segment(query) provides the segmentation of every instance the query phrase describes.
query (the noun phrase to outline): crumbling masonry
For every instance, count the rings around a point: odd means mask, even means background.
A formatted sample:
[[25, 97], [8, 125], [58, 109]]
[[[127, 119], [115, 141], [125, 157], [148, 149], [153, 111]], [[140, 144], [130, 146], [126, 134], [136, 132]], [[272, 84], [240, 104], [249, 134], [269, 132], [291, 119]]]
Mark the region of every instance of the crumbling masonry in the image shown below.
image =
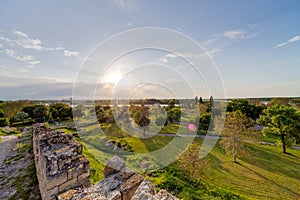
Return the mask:
[[106, 165], [103, 173], [105, 178], [101, 181], [93, 185], [90, 185], [89, 174], [89, 162], [82, 154], [82, 145], [78, 142], [74, 140], [72, 135], [59, 131], [49, 131], [47, 132], [43, 124], [33, 124], [33, 146], [35, 158], [35, 162], [40, 191], [43, 200], [50, 200], [54, 199], [63, 200], [178, 200], [165, 190], [160, 190], [157, 194], [153, 184], [141, 176], [125, 166], [125, 162], [117, 156], [113, 156]]
[[56, 195], [70, 189], [82, 186], [87, 186], [90, 184], [89, 175], [89, 162], [82, 154], [82, 145], [73, 139], [73, 136], [60, 131], [53, 131], [47, 132], [43, 124], [33, 124], [33, 149], [35, 157], [35, 163], [41, 196], [43, 200], [56, 199]]

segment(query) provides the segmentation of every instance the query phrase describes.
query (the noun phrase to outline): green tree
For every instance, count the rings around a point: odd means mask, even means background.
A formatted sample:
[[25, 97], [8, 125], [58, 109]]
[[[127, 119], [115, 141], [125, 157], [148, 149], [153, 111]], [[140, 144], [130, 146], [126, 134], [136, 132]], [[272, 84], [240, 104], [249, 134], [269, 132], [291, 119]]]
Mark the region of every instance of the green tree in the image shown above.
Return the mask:
[[222, 139], [220, 143], [224, 148], [226, 152], [232, 155], [232, 161], [236, 163], [237, 155], [242, 154], [246, 154], [247, 152], [246, 148], [245, 147], [245, 140], [255, 140], [257, 136], [257, 133], [253, 131], [253, 121], [246, 117], [247, 116], [240, 111], [234, 111], [236, 112], [231, 112], [227, 113], [227, 114], [223, 130], [222, 131]]
[[4, 118], [5, 117], [4, 113], [2, 109], [0, 109], [0, 118]]
[[272, 106], [278, 104], [278, 105], [282, 105], [289, 106], [289, 99], [285, 98], [273, 98], [270, 103], [269, 106]]
[[162, 115], [160, 115], [155, 119], [155, 123], [156, 125], [161, 127], [165, 125], [166, 121], [165, 117]]
[[73, 111], [73, 116], [77, 118], [77, 119], [84, 116], [85, 115], [84, 110], [85, 110], [83, 105], [79, 104], [81, 105], [76, 106]]
[[29, 115], [26, 113], [27, 112], [21, 111], [17, 113], [15, 117], [15, 121], [20, 122], [20, 121], [24, 123], [24, 122], [28, 117], [29, 119]]
[[257, 119], [262, 112], [263, 108], [262, 106], [257, 106], [253, 104], [250, 104], [248, 100], [246, 99], [233, 99], [232, 101], [227, 104], [227, 112], [232, 112], [240, 110], [238, 111], [240, 111], [248, 117], [250, 117], [253, 119]]
[[58, 120], [64, 120], [73, 117], [72, 108], [68, 105], [64, 103], [59, 102], [57, 103], [51, 104], [49, 108], [50, 108], [50, 112], [53, 119]]
[[181, 116], [181, 109], [179, 107], [175, 107], [173, 108], [168, 110], [167, 113], [167, 122], [169, 123], [180, 122]]
[[0, 118], [0, 127], [10, 126], [9, 125], [9, 119], [4, 117], [2, 118]]
[[44, 105], [37, 105], [35, 109], [33, 111], [34, 116], [34, 120], [37, 122], [47, 122], [49, 120], [50, 116], [50, 110], [48, 106]]
[[198, 130], [200, 131], [204, 131], [206, 134], [207, 132], [208, 131], [211, 119], [211, 114], [205, 113], [201, 115], [199, 119], [199, 123]]
[[282, 152], [286, 154], [286, 147], [289, 141], [293, 136], [295, 137], [299, 137], [299, 132], [298, 132], [300, 125], [300, 113], [298, 112], [293, 108], [285, 105], [280, 105], [276, 104], [274, 105], [269, 107], [262, 112], [265, 113], [259, 117], [258, 123], [260, 123], [265, 126], [263, 130], [264, 135], [265, 134], [274, 134], [280, 136], [281, 141], [282, 145]]
[[136, 124], [142, 128], [143, 128], [143, 134], [145, 135], [146, 128], [150, 123], [150, 119], [146, 116], [148, 116], [147, 113], [143, 113], [141, 110], [137, 110], [133, 117], [133, 118]]
[[2, 109], [4, 113], [5, 117], [7, 117], [12, 124], [14, 122], [14, 118], [18, 112], [22, 110], [23, 108], [27, 106], [35, 104], [34, 103], [34, 102], [27, 100], [21, 100], [17, 101], [11, 101], [5, 102], [1, 104], [0, 105], [0, 109]]
[[27, 113], [30, 118], [34, 119], [34, 115], [33, 112], [37, 105], [32, 105], [24, 107], [21, 111], [23, 111]]

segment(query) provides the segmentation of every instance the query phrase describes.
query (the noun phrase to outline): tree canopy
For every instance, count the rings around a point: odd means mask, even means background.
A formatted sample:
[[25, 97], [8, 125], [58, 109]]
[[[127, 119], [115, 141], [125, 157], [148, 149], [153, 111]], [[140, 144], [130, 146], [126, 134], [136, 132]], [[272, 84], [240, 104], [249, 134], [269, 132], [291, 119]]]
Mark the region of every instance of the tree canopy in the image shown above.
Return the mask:
[[293, 108], [289, 106], [276, 104], [269, 107], [263, 111], [263, 115], [261, 115], [258, 121], [260, 123], [265, 126], [263, 130], [263, 133], [268, 134], [274, 134], [280, 136], [281, 141], [282, 143], [282, 152], [286, 154], [286, 147], [291, 139], [299, 137], [300, 119], [300, 114], [298, 110], [298, 112]]

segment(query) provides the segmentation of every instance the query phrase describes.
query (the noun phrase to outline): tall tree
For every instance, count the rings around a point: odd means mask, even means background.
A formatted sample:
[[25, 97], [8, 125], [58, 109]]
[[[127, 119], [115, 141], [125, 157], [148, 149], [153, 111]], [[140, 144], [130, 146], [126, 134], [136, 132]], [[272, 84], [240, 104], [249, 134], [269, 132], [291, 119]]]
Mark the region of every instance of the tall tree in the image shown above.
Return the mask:
[[44, 105], [37, 105], [33, 112], [35, 121], [38, 122], [47, 122], [49, 120], [50, 116], [50, 111], [48, 106]]
[[145, 136], [145, 132], [146, 128], [150, 123], [150, 119], [148, 118], [146, 113], [144, 113], [140, 110], [139, 110], [134, 114], [133, 118], [136, 124], [142, 128], [143, 128], [143, 133]]
[[211, 119], [211, 114], [205, 113], [201, 115], [199, 119], [199, 123], [198, 130], [200, 131], [204, 131], [206, 134], [207, 132], [208, 131]]
[[231, 154], [232, 156], [232, 161], [236, 163], [237, 155], [241, 154], [245, 154], [247, 152], [244, 144], [245, 140], [249, 140], [249, 139], [253, 140], [257, 137], [257, 133], [253, 131], [252, 127], [253, 127], [252, 121], [246, 117], [247, 116], [240, 111], [234, 111], [236, 112], [231, 112], [227, 113], [227, 114], [224, 126], [222, 133], [222, 139], [220, 143], [224, 148], [226, 152]]
[[263, 133], [268, 134], [275, 134], [279, 136], [280, 136], [281, 141], [282, 145], [282, 152], [286, 154], [286, 147], [289, 141], [293, 136], [298, 137], [299, 137], [300, 118], [300, 114], [298, 110], [298, 113], [294, 108], [284, 105], [280, 105], [276, 104], [274, 105], [269, 107], [262, 112], [265, 113], [259, 117], [258, 123], [260, 123], [265, 126], [263, 130]]
[[201, 98], [200, 96], [199, 101], [200, 104], [204, 104], [202, 97]]

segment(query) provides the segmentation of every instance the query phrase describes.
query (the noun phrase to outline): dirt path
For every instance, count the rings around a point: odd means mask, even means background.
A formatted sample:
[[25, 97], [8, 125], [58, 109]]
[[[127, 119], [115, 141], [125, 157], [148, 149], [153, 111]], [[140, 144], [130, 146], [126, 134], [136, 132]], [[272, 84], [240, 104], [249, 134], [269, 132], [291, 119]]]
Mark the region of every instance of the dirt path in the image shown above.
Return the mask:
[[10, 136], [1, 136], [2, 138], [2, 142], [0, 142], [0, 165], [1, 165], [6, 157], [12, 150], [15, 146], [16, 145], [17, 137], [12, 135]]

